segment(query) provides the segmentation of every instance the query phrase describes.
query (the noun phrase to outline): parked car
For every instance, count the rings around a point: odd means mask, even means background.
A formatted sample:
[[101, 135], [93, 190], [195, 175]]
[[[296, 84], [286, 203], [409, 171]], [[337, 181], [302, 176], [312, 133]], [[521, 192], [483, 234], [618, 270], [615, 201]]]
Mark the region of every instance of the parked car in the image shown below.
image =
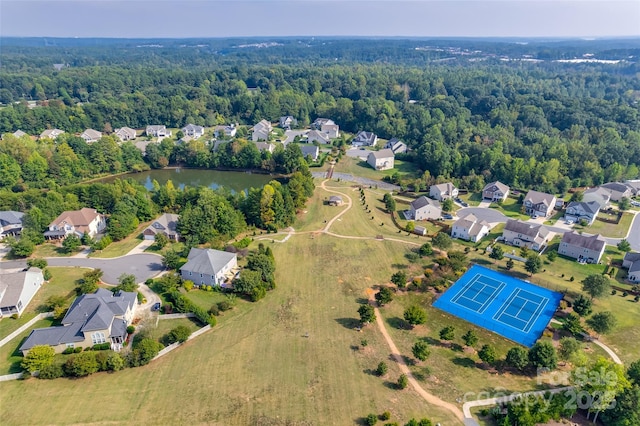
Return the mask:
[[453, 216], [450, 214], [446, 213], [441, 216], [445, 219], [453, 219]]
[[460, 203], [463, 207], [467, 207], [469, 206], [468, 203], [467, 203], [463, 201], [460, 202]]
[[152, 307], [151, 310], [154, 311], [159, 311], [161, 307], [161, 303], [160, 302], [156, 302]]

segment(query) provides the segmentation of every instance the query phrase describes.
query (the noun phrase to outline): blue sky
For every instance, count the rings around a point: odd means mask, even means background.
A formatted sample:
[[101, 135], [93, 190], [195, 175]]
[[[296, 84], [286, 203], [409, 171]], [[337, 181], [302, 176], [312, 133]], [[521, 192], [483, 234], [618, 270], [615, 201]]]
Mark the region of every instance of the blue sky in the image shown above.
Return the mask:
[[96, 37], [226, 37], [249, 36], [449, 36], [472, 37], [589, 37], [640, 36], [640, 0], [500, 0], [496, 1], [474, 0], [382, 0], [374, 1], [300, 0], [290, 1], [270, 0], [236, 1], [214, 0], [74, 0], [0, 0], [0, 36]]

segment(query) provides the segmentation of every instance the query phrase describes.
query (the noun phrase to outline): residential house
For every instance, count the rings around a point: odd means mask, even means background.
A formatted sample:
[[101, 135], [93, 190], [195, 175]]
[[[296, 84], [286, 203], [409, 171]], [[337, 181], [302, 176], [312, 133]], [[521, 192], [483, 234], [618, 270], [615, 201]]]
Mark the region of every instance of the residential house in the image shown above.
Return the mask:
[[186, 135], [179, 139], [178, 139], [177, 143], [180, 144], [186, 144], [195, 139], [191, 136]]
[[611, 182], [600, 185], [600, 188], [603, 188], [609, 191], [610, 195], [610, 199], [617, 202], [623, 197], [630, 198], [635, 195], [635, 189], [631, 186], [625, 183], [617, 182]]
[[519, 220], [508, 219], [504, 228], [502, 238], [505, 243], [518, 247], [527, 247], [536, 251], [541, 251], [550, 239], [551, 233], [545, 226], [537, 224], [518, 221]]
[[114, 133], [122, 142], [126, 141], [133, 140], [137, 137], [137, 133], [136, 130], [128, 127], [123, 127], [116, 129]]
[[41, 139], [47, 138], [51, 139], [55, 139], [59, 136], [64, 133], [64, 131], [59, 129], [47, 129], [42, 132], [39, 137]]
[[279, 120], [279, 127], [290, 130], [292, 127], [296, 127], [297, 125], [297, 119], [296, 119], [292, 116], [281, 116]]
[[328, 201], [328, 205], [333, 206], [339, 206], [343, 204], [343, 200], [341, 196], [330, 196]]
[[42, 345], [50, 345], [57, 354], [68, 348], [87, 348], [97, 344], [110, 343], [113, 350], [120, 350], [127, 336], [126, 328], [133, 320], [137, 303], [137, 293], [120, 291], [114, 293], [106, 289], [100, 288], [95, 293], [82, 295], [75, 299], [61, 322], [62, 326], [43, 328], [33, 330], [19, 349], [25, 356], [33, 346]]
[[498, 181], [487, 184], [483, 190], [483, 200], [490, 200], [495, 202], [500, 201], [506, 200], [510, 190], [508, 186]]
[[393, 138], [387, 142], [383, 148], [390, 149], [395, 153], [393, 154], [403, 153], [407, 152], [407, 145], [401, 141], [397, 138]]
[[605, 240], [598, 234], [594, 235], [589, 235], [579, 234], [573, 231], [564, 234], [558, 249], [559, 254], [577, 259], [580, 263], [599, 263], [600, 259], [604, 252], [606, 244]]
[[355, 137], [352, 141], [352, 145], [355, 147], [366, 146], [374, 146], [377, 142], [378, 139], [377, 135], [371, 132], [363, 131], [359, 131]]
[[80, 136], [81, 138], [85, 140], [86, 143], [93, 143], [97, 141], [102, 137], [102, 133], [93, 129], [86, 129]]
[[214, 129], [214, 136], [217, 138], [234, 138], [237, 132], [237, 128], [236, 124], [232, 124], [230, 125], [220, 126], [216, 126]]
[[271, 143], [263, 142], [254, 142], [259, 151], [266, 151], [270, 153], [273, 153], [275, 149], [275, 145]]
[[163, 234], [170, 240], [177, 241], [181, 238], [177, 230], [177, 226], [179, 218], [179, 215], [175, 214], [165, 213], [157, 218], [152, 224], [143, 231], [143, 236], [145, 240], [154, 240], [157, 234]]
[[307, 142], [310, 143], [317, 142], [325, 144], [329, 144], [331, 141], [328, 134], [325, 133], [318, 130], [312, 130], [307, 133]]
[[457, 220], [453, 225], [451, 235], [452, 237], [473, 242], [477, 242], [489, 233], [491, 227], [489, 223], [483, 220], [478, 219], [474, 214], [469, 214]]
[[24, 137], [22, 136], [27, 136], [29, 135], [25, 132], [21, 130], [18, 130], [14, 132], [13, 135], [14, 136], [17, 138]]
[[304, 158], [310, 157], [312, 161], [317, 161], [320, 152], [319, 147], [315, 145], [310, 145], [304, 144], [299, 146], [302, 152]]
[[94, 237], [105, 229], [106, 225], [105, 217], [94, 209], [86, 208], [80, 210], [70, 211], [66, 211], [62, 213], [53, 221], [49, 224], [49, 230], [44, 233], [45, 238], [54, 239], [63, 239], [72, 234], [82, 237], [86, 232], [89, 236]]
[[629, 252], [624, 255], [623, 261], [623, 267], [628, 269], [628, 280], [634, 283], [640, 283], [640, 253]]
[[611, 199], [611, 192], [605, 188], [598, 187], [594, 188], [591, 188], [584, 191], [582, 199], [583, 202], [589, 202], [593, 201], [599, 204], [601, 210], [602, 209], [608, 206]]
[[273, 129], [271, 123], [263, 119], [252, 128], [252, 141], [256, 142], [259, 141], [268, 141], [270, 133]]
[[422, 196], [410, 203], [410, 208], [408, 211], [408, 219], [417, 220], [426, 220], [430, 219], [434, 220], [440, 218], [442, 215], [442, 209], [439, 201], [430, 199], [424, 196]]
[[637, 180], [627, 180], [624, 182], [632, 191], [634, 196], [639, 196], [640, 194], [640, 179], [635, 179]]
[[569, 203], [566, 209], [564, 217], [566, 221], [578, 222], [583, 220], [587, 221], [590, 226], [593, 223], [597, 216], [600, 210], [600, 205], [595, 201], [583, 202], [585, 201], [579, 202], [575, 201]]
[[339, 131], [339, 126], [336, 124], [325, 124], [321, 126], [320, 131], [328, 135], [329, 138], [332, 139], [338, 138], [340, 136]]
[[0, 211], [0, 239], [8, 235], [16, 235], [21, 233], [23, 225], [22, 220], [23, 222], [24, 213], [15, 211]]
[[205, 128], [202, 126], [192, 124], [188, 124], [183, 128], [181, 130], [185, 136], [189, 136], [195, 139], [197, 139], [203, 136], [205, 132]]
[[547, 217], [551, 215], [556, 204], [557, 198], [553, 195], [536, 191], [530, 190], [524, 198], [523, 203], [526, 213], [533, 217]]
[[430, 186], [429, 195], [430, 197], [440, 201], [450, 198], [454, 198], [458, 197], [458, 189], [450, 182], [446, 182], [448, 183], [444, 183]]
[[167, 130], [167, 129], [165, 125], [148, 125], [146, 128], [145, 133], [147, 136], [156, 137], [170, 137], [172, 134], [171, 130]]
[[322, 126], [325, 125], [335, 125], [335, 123], [333, 120], [325, 118], [318, 118], [312, 123], [311, 127], [317, 130], [321, 130]]
[[9, 273], [0, 275], [0, 318], [16, 314], [20, 316], [44, 282], [44, 277], [42, 271], [38, 268], [32, 267], [27, 270], [15, 273]]
[[237, 257], [235, 253], [228, 252], [211, 249], [207, 249], [191, 248], [187, 258], [187, 262], [180, 270], [181, 276], [183, 280], [190, 280], [197, 286], [205, 285], [220, 286], [225, 282], [225, 278], [237, 267]]
[[373, 168], [377, 170], [386, 170], [394, 168], [394, 153], [389, 149], [383, 149], [379, 151], [373, 151], [368, 154], [367, 159], [367, 163]]

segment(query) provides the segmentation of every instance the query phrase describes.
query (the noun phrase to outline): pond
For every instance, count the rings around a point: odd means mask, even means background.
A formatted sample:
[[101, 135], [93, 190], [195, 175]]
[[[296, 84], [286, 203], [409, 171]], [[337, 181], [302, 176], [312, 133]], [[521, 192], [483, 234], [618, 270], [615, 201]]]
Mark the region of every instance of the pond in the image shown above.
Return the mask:
[[130, 178], [140, 183], [150, 190], [153, 188], [152, 180], [156, 180], [160, 185], [164, 185], [170, 179], [176, 188], [205, 186], [213, 189], [217, 189], [223, 187], [229, 189], [233, 192], [245, 192], [252, 187], [262, 187], [271, 180], [277, 179], [273, 176], [266, 174], [258, 174], [246, 172], [226, 171], [222, 171], [202, 169], [194, 169], [176, 168], [172, 169], [153, 170], [137, 173], [133, 173], [100, 179], [100, 182], [108, 183], [113, 181], [118, 178], [123, 179]]

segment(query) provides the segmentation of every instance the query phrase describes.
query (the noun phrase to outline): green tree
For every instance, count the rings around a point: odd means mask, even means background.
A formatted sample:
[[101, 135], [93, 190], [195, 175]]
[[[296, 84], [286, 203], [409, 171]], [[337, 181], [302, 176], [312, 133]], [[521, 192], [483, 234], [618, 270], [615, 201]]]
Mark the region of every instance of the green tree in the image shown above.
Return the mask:
[[640, 424], [640, 386], [636, 384], [616, 394], [615, 403], [609, 408], [602, 411], [600, 415], [601, 423], [610, 426], [628, 426]]
[[555, 250], [549, 250], [547, 254], [547, 258], [549, 262], [553, 262], [556, 260], [557, 256], [557, 251]]
[[136, 279], [135, 275], [123, 273], [118, 278], [119, 285], [115, 287], [115, 290], [121, 290], [127, 292], [136, 292], [138, 288], [138, 284], [136, 283]]
[[573, 355], [580, 350], [581, 346], [580, 342], [578, 342], [575, 338], [571, 337], [563, 337], [560, 341], [558, 352], [559, 358], [566, 361], [570, 360]]
[[420, 247], [418, 253], [419, 251], [420, 256], [428, 256], [432, 254], [433, 254], [433, 249], [430, 243], [426, 242], [428, 243], [425, 243]]
[[408, 232], [413, 232], [415, 229], [415, 223], [412, 221], [408, 221], [406, 225], [405, 230]]
[[387, 373], [388, 369], [388, 367], [386, 363], [382, 361], [380, 361], [375, 371], [376, 375], [382, 377], [380, 376], [384, 376]]
[[572, 202], [580, 202], [583, 200], [584, 192], [582, 191], [576, 191], [574, 192], [573, 192], [571, 197], [570, 200]]
[[557, 355], [556, 350], [552, 343], [548, 341], [538, 341], [529, 349], [528, 356], [531, 366], [535, 368], [547, 368], [551, 370], [555, 369], [557, 366]]
[[64, 365], [64, 370], [67, 375], [75, 377], [82, 377], [90, 375], [98, 371], [99, 369], [99, 365], [96, 357], [96, 353], [92, 351], [85, 351], [69, 357]]
[[514, 347], [510, 348], [506, 355], [505, 362], [507, 365], [520, 371], [522, 371], [526, 369], [529, 363], [528, 355], [527, 350], [519, 346]]
[[453, 211], [454, 205], [453, 199], [449, 198], [447, 198], [441, 203], [442, 211], [447, 212]]
[[397, 388], [403, 390], [401, 389], [405, 389], [408, 385], [408, 379], [407, 375], [403, 374], [401, 374], [398, 379], [397, 384]]
[[162, 263], [165, 268], [175, 270], [180, 266], [181, 259], [179, 253], [172, 249], [168, 249], [164, 254], [162, 259]]
[[35, 267], [40, 269], [43, 270], [48, 266], [48, 262], [44, 259], [40, 258], [31, 258], [27, 260], [27, 266], [31, 267]]
[[24, 235], [18, 240], [9, 237], [5, 238], [5, 242], [11, 247], [11, 255], [17, 257], [27, 257], [31, 255], [35, 249], [35, 244], [26, 236]]
[[408, 278], [406, 272], [402, 271], [398, 271], [391, 276], [391, 282], [397, 286], [399, 288], [404, 288], [406, 285]]
[[412, 352], [415, 358], [419, 359], [421, 361], [425, 361], [429, 356], [431, 352], [430, 351], [428, 346], [426, 342], [422, 341], [418, 341], [413, 345], [412, 350]]
[[503, 259], [504, 255], [504, 251], [501, 246], [494, 245], [490, 254], [489, 257], [496, 260], [500, 260]]
[[186, 342], [191, 334], [191, 330], [187, 326], [183, 325], [179, 325], [170, 331], [167, 336], [167, 342], [170, 344], [177, 342], [181, 343]]
[[442, 232], [440, 232], [433, 238], [432, 242], [433, 246], [443, 250], [446, 250], [452, 246], [452, 241], [450, 236]]
[[489, 365], [491, 365], [496, 361], [497, 357], [497, 353], [495, 349], [492, 345], [486, 344], [482, 346], [482, 347], [478, 353], [479, 358], [485, 363]]
[[148, 364], [158, 353], [162, 348], [162, 344], [155, 340], [146, 337], [135, 343], [133, 346], [133, 350], [128, 355], [128, 362], [130, 366], [135, 367]]
[[374, 426], [378, 421], [378, 417], [376, 414], [372, 413], [369, 413], [365, 419], [365, 425], [370, 426]]
[[107, 359], [107, 369], [110, 371], [117, 371], [122, 370], [125, 366], [125, 362], [121, 355], [118, 353], [110, 353]]
[[609, 279], [605, 275], [599, 274], [592, 274], [585, 278], [582, 282], [582, 290], [588, 294], [592, 298], [590, 299], [599, 298], [605, 296], [609, 294], [611, 289]]
[[385, 193], [383, 197], [383, 202], [384, 200], [386, 210], [390, 213], [395, 211], [396, 209], [396, 202], [392, 195], [389, 193]]
[[157, 248], [160, 249], [164, 248], [169, 242], [169, 238], [163, 233], [157, 233], [154, 237], [154, 243]]
[[619, 201], [618, 206], [620, 211], [625, 211], [629, 209], [630, 207], [630, 202], [629, 198], [625, 197], [622, 197]]
[[462, 337], [462, 339], [466, 346], [471, 347], [473, 346], [478, 342], [478, 338], [477, 333], [472, 330], [468, 330]]
[[596, 413], [592, 421], [595, 423], [600, 412], [609, 408], [615, 400], [616, 396], [631, 386], [625, 375], [623, 366], [619, 365], [614, 362], [599, 356], [595, 363], [585, 369], [576, 372], [572, 378], [573, 386], [578, 392], [585, 393], [591, 396], [590, 401], [589, 413]]
[[426, 323], [427, 315], [425, 310], [417, 305], [413, 305], [405, 309], [403, 317], [407, 322], [413, 326]]
[[588, 318], [586, 322], [589, 327], [599, 334], [607, 334], [611, 332], [617, 325], [617, 321], [615, 317], [611, 312], [607, 311], [595, 313], [592, 317]]
[[360, 316], [360, 321], [364, 324], [370, 323], [376, 320], [375, 312], [374, 308], [370, 305], [368, 304], [364, 304], [359, 307], [358, 312]]
[[622, 239], [617, 245], [617, 247], [620, 251], [627, 252], [631, 251], [631, 246], [629, 242], [625, 239]]
[[541, 270], [542, 266], [542, 261], [540, 257], [536, 254], [531, 254], [527, 259], [525, 263], [525, 269], [532, 277], [532, 275], [537, 273]]
[[385, 286], [380, 288], [379, 292], [375, 294], [375, 298], [379, 306], [383, 306], [386, 304], [390, 303], [393, 299], [393, 291], [388, 287]]
[[573, 335], [577, 335], [581, 333], [583, 329], [579, 316], [573, 313], [569, 313], [565, 318], [562, 325], [562, 329], [565, 330]]
[[637, 385], [640, 385], [640, 359], [631, 363], [627, 369], [627, 375], [630, 381]]
[[578, 314], [580, 317], [584, 317], [589, 316], [592, 312], [592, 303], [591, 299], [587, 298], [583, 294], [579, 294], [574, 301], [572, 306], [574, 312]]
[[30, 373], [37, 371], [41, 368], [52, 364], [55, 356], [55, 351], [50, 345], [36, 345], [30, 349], [28, 353], [24, 357], [21, 363], [22, 368]]
[[509, 270], [513, 269], [513, 268], [515, 265], [513, 259], [509, 258], [506, 263], [506, 269]]
[[440, 330], [439, 335], [439, 336], [441, 340], [450, 341], [454, 339], [455, 337], [455, 328], [452, 326], [446, 326]]
[[65, 238], [62, 244], [63, 249], [66, 253], [70, 253], [76, 251], [80, 248], [81, 244], [81, 240], [80, 239], [77, 235], [73, 234], [71, 234]]

